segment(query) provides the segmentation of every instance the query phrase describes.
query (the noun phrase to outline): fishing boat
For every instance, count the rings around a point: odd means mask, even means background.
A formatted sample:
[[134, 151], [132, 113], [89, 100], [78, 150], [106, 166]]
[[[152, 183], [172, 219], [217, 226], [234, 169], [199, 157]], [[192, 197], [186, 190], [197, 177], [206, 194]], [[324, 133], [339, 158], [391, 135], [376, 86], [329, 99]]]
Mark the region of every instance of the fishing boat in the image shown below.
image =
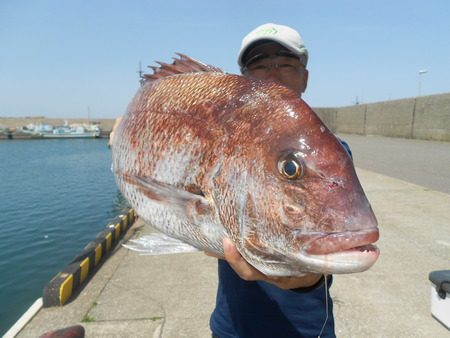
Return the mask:
[[82, 124], [78, 125], [68, 125], [67, 122], [62, 126], [54, 127], [48, 124], [41, 124], [35, 125], [31, 124], [25, 127], [20, 128], [20, 132], [32, 138], [49, 138], [53, 139], [58, 138], [96, 138], [100, 137], [101, 130], [98, 125], [86, 125]]
[[98, 138], [100, 135], [100, 130], [98, 126], [94, 126], [88, 130], [88, 129], [82, 126], [71, 127], [67, 126], [61, 126], [55, 128], [50, 132], [39, 132], [39, 135], [44, 138]]

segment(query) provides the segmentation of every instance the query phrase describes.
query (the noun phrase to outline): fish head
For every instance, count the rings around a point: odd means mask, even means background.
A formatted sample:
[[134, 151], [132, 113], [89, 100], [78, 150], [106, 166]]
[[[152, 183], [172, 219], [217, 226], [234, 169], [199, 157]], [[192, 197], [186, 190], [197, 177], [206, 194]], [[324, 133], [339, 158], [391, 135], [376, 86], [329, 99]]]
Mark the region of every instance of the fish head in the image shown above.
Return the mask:
[[246, 155], [232, 163], [237, 173], [233, 177], [240, 177], [239, 182], [235, 182], [239, 187], [235, 195], [238, 200], [239, 236], [236, 236], [236, 246], [246, 260], [267, 275], [298, 275], [306, 272], [325, 273], [350, 273], [363, 271], [371, 267], [378, 258], [379, 251], [372, 243], [378, 240], [379, 235], [376, 218], [356, 174], [351, 157], [342, 144], [302, 100], [297, 99], [273, 105], [274, 117], [247, 132], [246, 141], [249, 150]]

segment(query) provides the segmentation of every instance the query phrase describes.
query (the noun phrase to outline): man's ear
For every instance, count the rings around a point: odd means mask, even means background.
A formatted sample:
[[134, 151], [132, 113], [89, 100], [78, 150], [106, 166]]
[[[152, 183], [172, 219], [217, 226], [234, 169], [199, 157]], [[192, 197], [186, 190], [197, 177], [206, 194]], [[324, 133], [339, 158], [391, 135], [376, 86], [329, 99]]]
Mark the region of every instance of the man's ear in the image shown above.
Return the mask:
[[307, 87], [309, 75], [309, 73], [307, 69], [305, 69], [303, 75], [303, 80], [304, 78], [303, 82], [302, 91], [300, 92], [304, 93]]

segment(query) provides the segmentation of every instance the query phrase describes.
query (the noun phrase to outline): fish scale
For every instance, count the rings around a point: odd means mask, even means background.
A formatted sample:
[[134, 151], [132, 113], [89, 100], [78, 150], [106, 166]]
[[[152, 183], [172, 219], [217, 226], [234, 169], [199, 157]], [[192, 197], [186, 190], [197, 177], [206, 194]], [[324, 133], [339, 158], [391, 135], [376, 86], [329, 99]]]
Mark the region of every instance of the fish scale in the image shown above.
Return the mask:
[[[273, 81], [263, 81], [221, 72], [218, 68], [207, 65], [180, 54], [171, 65], [161, 62], [159, 67], [153, 67], [155, 73], [146, 75], [145, 84], [134, 97], [114, 135], [112, 146], [113, 169], [118, 187], [140, 217], [162, 232], [199, 249], [223, 254], [222, 242], [225, 236], [232, 240], [243, 257], [257, 269], [268, 275], [279, 276], [301, 275], [308, 272], [325, 273], [350, 273], [363, 271], [371, 267], [378, 257], [379, 251], [373, 244], [379, 236], [376, 218], [359, 182], [350, 157], [339, 141], [321, 121], [308, 105], [289, 89]], [[287, 173], [295, 169], [292, 177]]]

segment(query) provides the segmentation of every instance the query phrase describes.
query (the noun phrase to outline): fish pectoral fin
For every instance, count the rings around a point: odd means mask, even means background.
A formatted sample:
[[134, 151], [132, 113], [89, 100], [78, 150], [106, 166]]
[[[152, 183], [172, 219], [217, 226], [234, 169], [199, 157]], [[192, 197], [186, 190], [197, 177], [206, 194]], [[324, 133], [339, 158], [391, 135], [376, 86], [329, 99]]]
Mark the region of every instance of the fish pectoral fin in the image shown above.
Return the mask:
[[199, 250], [194, 247], [179, 240], [171, 237], [164, 234], [155, 232], [149, 235], [144, 236], [137, 239], [133, 239], [122, 245], [126, 248], [130, 250], [138, 252], [143, 255], [157, 255], [178, 253], [195, 252]]
[[156, 202], [169, 205], [173, 207], [177, 207], [186, 213], [193, 216], [193, 213], [204, 216], [212, 211], [211, 205], [207, 198], [205, 198], [201, 189], [190, 186], [181, 188], [165, 183], [159, 181], [152, 178], [126, 174], [121, 174], [122, 178], [128, 183], [133, 185], [146, 196], [150, 199]]

